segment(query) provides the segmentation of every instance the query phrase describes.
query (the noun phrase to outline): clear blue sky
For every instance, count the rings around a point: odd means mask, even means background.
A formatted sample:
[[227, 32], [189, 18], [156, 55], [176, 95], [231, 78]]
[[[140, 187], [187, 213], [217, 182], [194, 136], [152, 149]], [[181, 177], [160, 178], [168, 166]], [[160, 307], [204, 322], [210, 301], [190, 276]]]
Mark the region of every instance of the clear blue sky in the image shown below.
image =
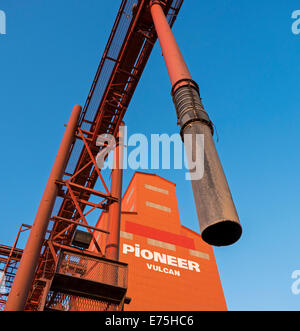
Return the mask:
[[[214, 249], [229, 310], [299, 310], [300, 296], [291, 294], [292, 272], [300, 268], [299, 252], [300, 214], [300, 148], [300, 99], [299, 95], [300, 71], [300, 35], [291, 34], [292, 12], [300, 8], [299, 0], [251, 1], [216, 0], [204, 1], [185, 0], [181, 13], [173, 28], [194, 79], [199, 83], [204, 104], [218, 130], [220, 140], [217, 146], [244, 229], [242, 240], [232, 247]], [[84, 104], [118, 10], [121, 1], [75, 0], [28, 0], [0, 1], [0, 9], [7, 13], [7, 35], [0, 35], [0, 78], [1, 138], [0, 243], [12, 244], [20, 223], [32, 223], [72, 106], [77, 103]], [[170, 85], [160, 49], [157, 43], [125, 118], [130, 134], [178, 133], [174, 108], [170, 96]], [[176, 183], [181, 222], [199, 232], [190, 182], [185, 181], [183, 171], [157, 171], [158, 174]], [[124, 185], [128, 184], [133, 172], [129, 171], [125, 174]]]

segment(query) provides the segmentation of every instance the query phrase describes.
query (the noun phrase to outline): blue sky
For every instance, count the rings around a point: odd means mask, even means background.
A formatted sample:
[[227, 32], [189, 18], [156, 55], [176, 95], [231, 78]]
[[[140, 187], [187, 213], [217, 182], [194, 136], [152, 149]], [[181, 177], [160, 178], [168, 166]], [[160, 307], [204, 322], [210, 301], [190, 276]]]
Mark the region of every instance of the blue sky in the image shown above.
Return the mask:
[[[199, 83], [204, 104], [220, 135], [217, 146], [239, 214], [244, 231], [242, 239], [232, 247], [214, 249], [229, 310], [299, 310], [300, 296], [291, 294], [292, 272], [300, 269], [299, 255], [300, 157], [299, 145], [300, 103], [299, 91], [300, 75], [300, 36], [292, 33], [292, 11], [300, 9], [300, 2], [295, 0], [227, 1], [214, 0], [208, 1], [185, 0], [182, 10], [174, 26], [174, 32], [193, 77]], [[32, 223], [73, 104], [84, 104], [109, 35], [121, 1], [73, 0], [52, 0], [0, 1], [0, 10], [5, 11], [7, 19], [7, 35], [0, 35], [0, 64], [1, 154], [0, 175], [2, 188], [0, 192], [0, 243], [12, 244], [20, 223]], [[148, 136], [154, 133], [177, 133], [176, 117], [170, 94], [171, 87], [158, 43], [152, 54], [125, 118], [129, 134], [142, 133]], [[199, 232], [191, 186], [184, 178], [185, 170], [175, 171], [160, 170], [156, 173], [176, 183], [181, 221], [185, 225]], [[124, 187], [128, 184], [133, 174], [130, 170], [124, 175]]]

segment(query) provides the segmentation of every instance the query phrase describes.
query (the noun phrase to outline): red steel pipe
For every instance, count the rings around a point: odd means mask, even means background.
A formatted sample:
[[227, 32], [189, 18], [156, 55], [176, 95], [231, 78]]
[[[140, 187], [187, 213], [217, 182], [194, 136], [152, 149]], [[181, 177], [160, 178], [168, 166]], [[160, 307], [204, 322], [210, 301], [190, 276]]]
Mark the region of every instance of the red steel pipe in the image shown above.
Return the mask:
[[[150, 3], [151, 8], [151, 12], [155, 27], [157, 32], [165, 62], [167, 67], [172, 86], [182, 80], [193, 80], [178, 45], [170, 27], [167, 20], [162, 7], [162, 2], [155, 0]], [[181, 86], [178, 84], [177, 88]]]
[[67, 163], [70, 150], [70, 148], [74, 140], [81, 109], [80, 105], [75, 105], [72, 112], [60, 146], [42, 198], [27, 242], [23, 254], [19, 267], [6, 304], [5, 311], [24, 311], [28, 295], [32, 285], [39, 260], [41, 250], [51, 215], [57, 195], [58, 188], [56, 182], [57, 180], [61, 180]]
[[119, 200], [113, 203], [109, 206], [108, 221], [109, 233], [108, 239], [105, 250], [105, 256], [109, 259], [119, 261], [120, 232], [121, 210], [122, 188], [123, 166], [123, 156], [124, 134], [124, 123], [122, 122], [119, 129], [118, 139], [116, 147], [114, 153], [114, 165], [112, 170], [111, 185], [111, 195]]

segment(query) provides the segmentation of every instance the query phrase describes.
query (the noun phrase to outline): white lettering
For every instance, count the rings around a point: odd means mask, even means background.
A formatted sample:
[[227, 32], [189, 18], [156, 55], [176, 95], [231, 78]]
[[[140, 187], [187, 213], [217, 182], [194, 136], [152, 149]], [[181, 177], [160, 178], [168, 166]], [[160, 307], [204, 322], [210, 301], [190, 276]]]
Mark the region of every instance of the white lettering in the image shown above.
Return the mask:
[[295, 295], [299, 295], [300, 293], [300, 270], [295, 270], [292, 274], [292, 279], [296, 279], [296, 280], [292, 285], [291, 289], [293, 294]]
[[134, 247], [130, 245], [124, 244], [123, 245], [123, 254], [127, 254], [129, 252], [134, 252]]
[[189, 270], [191, 270], [191, 271], [195, 269], [197, 271], [195, 272], [200, 272], [199, 264], [195, 262], [191, 261], [188, 261]]
[[172, 256], [167, 255], [169, 256], [167, 256], [168, 263], [169, 265], [177, 267], [178, 266], [177, 263], [177, 258]]
[[186, 180], [199, 180], [203, 178], [204, 174], [204, 134], [185, 134], [184, 137], [185, 148], [186, 152], [185, 156], [185, 163], [186, 167], [191, 171], [185, 174]]
[[[200, 268], [198, 263], [196, 262], [164, 254], [157, 252], [153, 252], [147, 249], [140, 249], [140, 245], [136, 244], [134, 246], [127, 244], [123, 244], [123, 254], [133, 253], [137, 257], [141, 257], [146, 260], [153, 260], [156, 262], [169, 265], [175, 267], [192, 271], [200, 272]], [[166, 268], [162, 269], [158, 266], [154, 266], [151, 264], [147, 264], [148, 269], [151, 270], [172, 274], [177, 276], [181, 273], [178, 271]], [[172, 272], [169, 271], [172, 270]]]
[[[113, 152], [116, 147], [116, 140], [114, 136], [108, 133], [100, 135], [96, 141], [96, 146], [101, 148], [96, 158], [97, 166], [101, 169], [114, 169], [118, 168], [127, 169], [128, 167], [133, 170], [142, 169], [149, 169], [149, 157], [151, 157], [151, 169], [157, 169], [160, 167], [163, 169], [171, 169], [171, 158], [173, 158], [174, 170], [183, 169], [184, 165], [189, 171], [185, 176], [187, 180], [199, 180], [203, 177], [204, 171], [204, 134], [190, 134], [184, 135], [186, 153], [183, 165], [183, 143], [179, 134], [177, 133], [170, 136], [167, 134], [151, 134], [151, 142], [148, 142], [148, 138], [143, 134], [137, 134], [131, 135], [128, 140], [127, 131], [127, 127], [121, 125], [120, 130], [120, 144], [124, 146], [123, 153], [123, 158], [120, 158], [120, 164], [116, 165], [114, 161]], [[5, 13], [0, 10], [0, 33], [6, 33], [5, 26]], [[149, 143], [151, 143], [151, 151], [149, 156]], [[134, 149], [130, 152], [127, 150], [134, 146]], [[171, 145], [173, 143], [173, 149]]]
[[155, 262], [159, 262], [165, 264], [167, 264], [167, 258], [166, 254], [161, 254], [157, 252], [154, 252], [154, 260]]
[[7, 294], [7, 290], [6, 283], [5, 274], [2, 272], [0, 272], [0, 294]]
[[[129, 138], [128, 142], [128, 146], [138, 146], [129, 154], [128, 162], [130, 169], [134, 170], [141, 169], [148, 169], [148, 144], [147, 137], [142, 134], [134, 134]], [[139, 143], [139, 146], [136, 145]]]
[[166, 134], [158, 135], [160, 134], [151, 134], [151, 169], [159, 169], [159, 163], [160, 157], [156, 157], [160, 155], [160, 143], [162, 143], [162, 156], [163, 154], [162, 163], [162, 169], [171, 169], [171, 158], [170, 154], [171, 148], [171, 141], [174, 145], [174, 169], [182, 169], [182, 143], [181, 138], [179, 134], [174, 134], [170, 137]]
[[96, 142], [96, 146], [98, 147], [102, 147], [102, 148], [96, 157], [96, 163], [99, 168], [104, 170], [110, 168], [112, 168], [113, 164], [113, 153], [110, 152], [115, 149], [116, 143], [116, 141], [114, 136], [109, 134], [103, 134], [99, 136], [98, 135]]
[[4, 11], [0, 10], [0, 34], [1, 34], [5, 35], [6, 33], [6, 15]]
[[136, 257], [140, 257], [140, 245], [136, 244], [135, 247], [135, 255]]
[[141, 255], [144, 259], [148, 260], [152, 260], [153, 258], [153, 253], [151, 251], [144, 249], [141, 251]]
[[185, 259], [178, 258], [178, 267], [185, 269], [188, 269], [187, 260]]
[[128, 317], [130, 318], [125, 317], [121, 318], [122, 317], [115, 317], [114, 315], [111, 317], [106, 318], [105, 323], [106, 326], [132, 326], [134, 330], [136, 328], [137, 328], [139, 322], [139, 318], [134, 318]]
[[180, 271], [178, 270], [171, 269], [164, 267], [166, 268], [161, 268], [160, 266], [154, 265], [148, 263], [146, 264], [148, 269], [151, 270], [162, 273], [169, 274], [175, 276], [180, 277]]
[[292, 30], [293, 34], [297, 35], [300, 34], [300, 10], [295, 10], [292, 14], [292, 19], [296, 19], [296, 20], [292, 25]]

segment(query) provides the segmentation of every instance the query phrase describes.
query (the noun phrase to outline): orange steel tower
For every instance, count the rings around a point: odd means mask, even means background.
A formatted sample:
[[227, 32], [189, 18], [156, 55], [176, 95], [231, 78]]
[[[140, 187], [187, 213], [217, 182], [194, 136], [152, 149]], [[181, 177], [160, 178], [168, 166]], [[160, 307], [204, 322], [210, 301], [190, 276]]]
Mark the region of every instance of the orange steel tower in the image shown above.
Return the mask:
[[[119, 132], [122, 121], [157, 38], [159, 38], [172, 84], [172, 94], [180, 125], [183, 141], [186, 134], [196, 135], [203, 134], [205, 138], [205, 174], [202, 181], [195, 179], [192, 183], [203, 241], [218, 246], [233, 244], [241, 236], [241, 228], [223, 170], [212, 139], [213, 126], [202, 105], [197, 84], [192, 80], [171, 30], [184, 0], [151, 1], [147, 0], [122, 0], [121, 6], [86, 102], [83, 108], [75, 105], [69, 121], [26, 245], [12, 286], [5, 306], [5, 310], [122, 310], [129, 301], [127, 296], [128, 276], [128, 264], [118, 260], [125, 255], [120, 250], [121, 209], [122, 171], [120, 166], [122, 159], [123, 136]], [[197, 236], [184, 229], [177, 223], [172, 238], [182, 238], [183, 242], [190, 242], [190, 246], [183, 247], [213, 260], [212, 249]], [[116, 138], [114, 156], [117, 167], [112, 171], [110, 184], [96, 161], [99, 156], [106, 158], [106, 147], [114, 142], [112, 137]], [[225, 308], [214, 260], [208, 267], [214, 274], [211, 286], [216, 286], [216, 309]], [[107, 217], [107, 227], [102, 227], [101, 222], [95, 227], [90, 225], [90, 216], [101, 209]], [[196, 262], [187, 258], [186, 251], [177, 257], [177, 265], [193, 267]], [[122, 233], [141, 233], [143, 228], [133, 225], [127, 232], [126, 223]], [[102, 139], [99, 144], [98, 138], [101, 134]], [[193, 153], [193, 148], [186, 153]]]
[[[203, 241], [200, 235], [180, 224], [180, 220], [175, 188], [175, 184], [163, 178], [153, 174], [136, 172], [133, 177], [122, 199], [122, 207], [120, 241], [120, 260], [129, 265], [128, 278], [128, 289], [127, 296], [131, 298], [130, 304], [125, 306], [125, 311], [189, 311], [204, 310], [223, 311], [227, 308], [212, 247]], [[98, 226], [106, 229], [109, 223], [108, 214], [104, 212], [98, 222]], [[100, 247], [105, 247], [105, 242], [101, 236], [96, 240]], [[93, 243], [90, 250], [96, 250]]]

